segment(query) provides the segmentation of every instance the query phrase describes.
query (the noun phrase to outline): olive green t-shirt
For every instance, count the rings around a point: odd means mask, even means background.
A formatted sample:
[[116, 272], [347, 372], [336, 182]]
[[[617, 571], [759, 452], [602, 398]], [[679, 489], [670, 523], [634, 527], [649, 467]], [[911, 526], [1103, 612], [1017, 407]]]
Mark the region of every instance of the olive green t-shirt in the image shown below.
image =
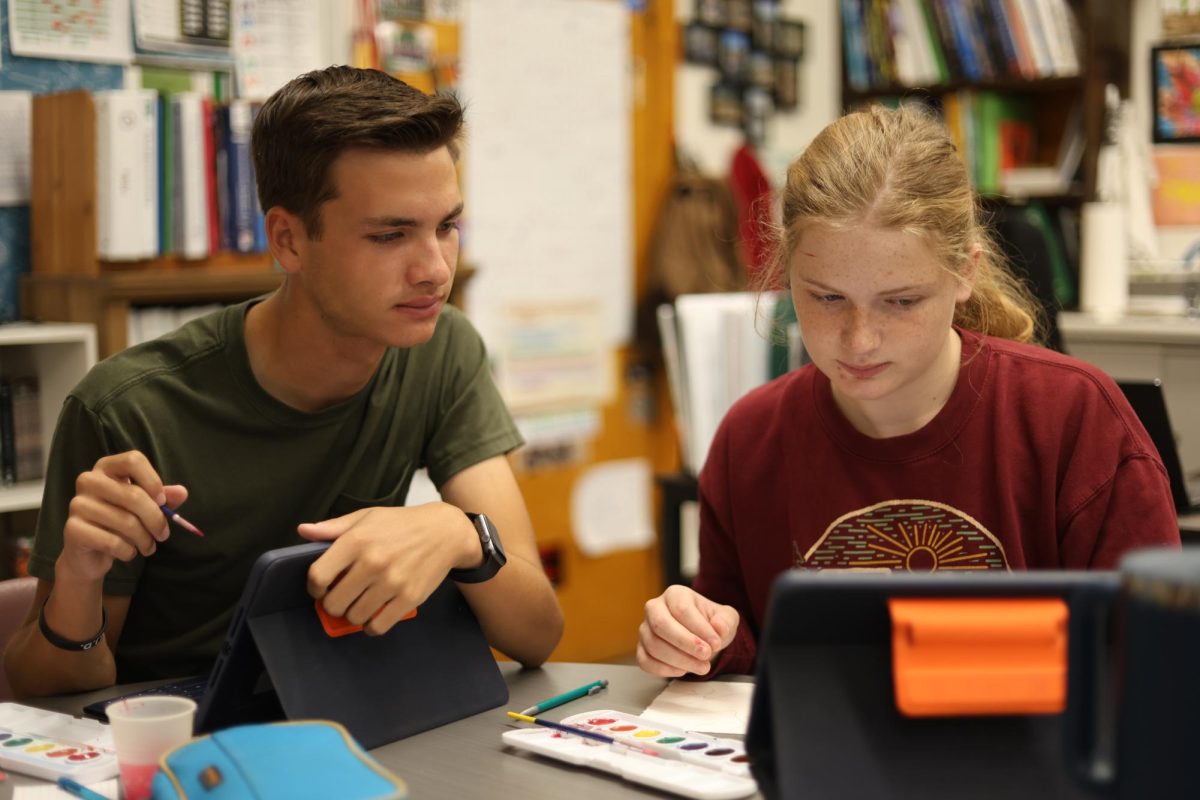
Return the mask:
[[491, 378], [483, 342], [465, 317], [451, 306], [443, 311], [430, 342], [410, 349], [388, 349], [369, 385], [352, 398], [312, 414], [284, 405], [260, 387], [251, 371], [244, 336], [244, 318], [252, 300], [198, 319], [163, 337], [126, 350], [96, 365], [65, 400], [53, 440], [29, 572], [52, 581], [76, 477], [105, 455], [140, 449], [166, 482], [186, 485], [190, 497], [179, 510], [206, 533], [201, 539], [175, 527], [153, 556], [115, 564], [103, 583], [105, 594], [133, 596], [116, 655], [119, 682], [202, 673], [211, 666], [255, 558], [266, 550], [299, 543], [297, 524], [333, 518], [363, 507], [403, 505], [414, 471], [424, 466], [437, 487], [466, 467], [517, 448], [522, 440]]

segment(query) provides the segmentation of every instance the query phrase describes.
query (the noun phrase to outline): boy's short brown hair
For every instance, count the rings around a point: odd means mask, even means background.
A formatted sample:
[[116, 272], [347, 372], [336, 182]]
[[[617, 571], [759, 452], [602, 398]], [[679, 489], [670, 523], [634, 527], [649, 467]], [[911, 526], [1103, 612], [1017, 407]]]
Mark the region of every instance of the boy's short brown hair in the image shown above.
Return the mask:
[[264, 212], [277, 205], [300, 217], [310, 238], [317, 239], [322, 235], [321, 206], [338, 195], [330, 177], [330, 166], [344, 151], [361, 148], [424, 154], [445, 146], [456, 156], [463, 125], [463, 108], [452, 95], [428, 95], [379, 70], [333, 66], [298, 76], [274, 93], [262, 106], [253, 124], [252, 147], [259, 201]]

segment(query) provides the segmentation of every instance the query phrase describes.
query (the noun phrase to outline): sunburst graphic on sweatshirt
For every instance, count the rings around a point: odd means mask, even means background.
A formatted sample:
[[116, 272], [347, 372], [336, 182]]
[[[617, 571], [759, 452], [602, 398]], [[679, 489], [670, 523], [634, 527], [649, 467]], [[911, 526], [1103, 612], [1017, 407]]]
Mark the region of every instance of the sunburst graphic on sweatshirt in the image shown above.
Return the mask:
[[796, 566], [810, 569], [852, 571], [907, 571], [912, 572], [1010, 570], [1002, 543], [977, 520], [959, 509], [931, 500], [888, 500], [846, 514], [834, 521], [806, 554], [796, 553]]

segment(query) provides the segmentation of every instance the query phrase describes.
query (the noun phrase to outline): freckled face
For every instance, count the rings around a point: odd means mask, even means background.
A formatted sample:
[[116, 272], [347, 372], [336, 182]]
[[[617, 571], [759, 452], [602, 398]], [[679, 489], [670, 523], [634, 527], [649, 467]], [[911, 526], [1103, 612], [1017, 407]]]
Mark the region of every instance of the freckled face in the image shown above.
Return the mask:
[[322, 205], [323, 234], [319, 240], [302, 238], [303, 287], [332, 334], [388, 346], [411, 347], [431, 339], [438, 317], [450, 291], [458, 256], [459, 236], [458, 221], [463, 205], [453, 159], [446, 147], [424, 154], [355, 150], [344, 152], [331, 166], [331, 174], [338, 196]]
[[947, 271], [921, 238], [902, 231], [869, 226], [842, 230], [816, 224], [802, 231], [789, 266], [792, 295], [805, 346], [816, 366], [831, 380], [836, 401], [844, 408], [857, 408], [867, 415], [884, 410], [892, 417], [897, 407], [920, 415], [922, 399], [935, 392], [949, 370], [957, 371], [957, 336], [951, 327], [956, 304], [968, 300], [972, 289]]

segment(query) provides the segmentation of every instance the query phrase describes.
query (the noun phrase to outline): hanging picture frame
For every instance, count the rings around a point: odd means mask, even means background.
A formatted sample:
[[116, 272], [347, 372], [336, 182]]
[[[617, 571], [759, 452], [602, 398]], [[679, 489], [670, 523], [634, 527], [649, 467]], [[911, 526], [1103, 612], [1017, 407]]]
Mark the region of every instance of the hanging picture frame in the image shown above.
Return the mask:
[[1194, 98], [1200, 95], [1200, 43], [1190, 44], [1166, 44], [1151, 48], [1151, 65], [1153, 108], [1153, 141], [1159, 143], [1184, 142], [1200, 142], [1200, 110], [1196, 106]]

